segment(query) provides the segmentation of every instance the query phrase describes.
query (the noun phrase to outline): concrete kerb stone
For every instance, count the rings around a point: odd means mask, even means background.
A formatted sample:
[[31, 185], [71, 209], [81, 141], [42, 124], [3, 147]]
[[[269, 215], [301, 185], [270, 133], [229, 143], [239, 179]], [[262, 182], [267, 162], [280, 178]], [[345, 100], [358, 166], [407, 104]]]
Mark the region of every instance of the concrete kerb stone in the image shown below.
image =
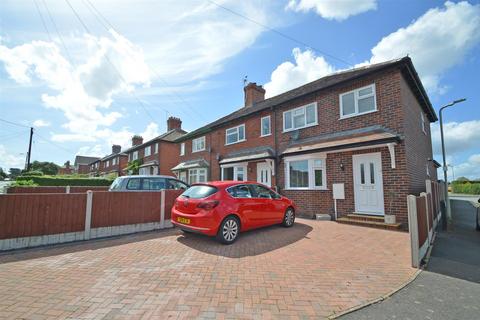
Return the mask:
[[327, 319], [336, 319], [340, 317], [358, 310], [362, 309], [366, 307], [380, 302], [390, 297], [402, 289], [415, 280], [418, 276], [423, 270], [424, 269], [418, 269], [412, 277], [407, 280], [407, 281], [396, 288], [392, 290], [386, 294], [381, 296], [378, 298], [369, 301], [363, 304], [358, 305], [348, 309], [339, 313], [335, 313], [331, 315], [328, 316]]

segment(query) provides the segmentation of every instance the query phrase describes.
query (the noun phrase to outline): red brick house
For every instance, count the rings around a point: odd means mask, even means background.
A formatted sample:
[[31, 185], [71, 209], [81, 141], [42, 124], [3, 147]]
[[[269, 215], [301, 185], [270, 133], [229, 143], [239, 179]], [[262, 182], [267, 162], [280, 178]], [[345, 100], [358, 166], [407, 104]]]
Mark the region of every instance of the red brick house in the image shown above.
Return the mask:
[[140, 136], [136, 136], [132, 137], [132, 147], [125, 151], [127, 159], [124, 169], [128, 163], [137, 159], [140, 163], [139, 175], [172, 175], [171, 169], [178, 161], [178, 146], [173, 142], [186, 133], [181, 127], [182, 121], [178, 118], [170, 117], [167, 121], [167, 132], [157, 137], [146, 142], [143, 142], [143, 138]]
[[407, 223], [407, 210], [406, 195], [425, 191], [425, 179], [437, 180], [436, 169], [432, 154], [430, 123], [437, 121], [437, 116], [409, 57], [335, 73], [271, 98], [264, 99], [265, 90], [252, 82], [245, 87], [245, 106], [236, 111], [177, 139], [179, 160], [172, 170], [179, 178], [191, 183], [209, 180], [254, 180], [270, 185], [296, 202], [302, 214], [310, 216], [320, 213], [334, 214], [333, 185], [343, 186], [345, 199], [337, 201], [337, 212], [339, 216], [355, 213], [371, 216], [395, 215], [397, 222]]
[[58, 175], [70, 175], [74, 173], [74, 168], [70, 165], [70, 161], [66, 161], [64, 165], [58, 169]]
[[121, 145], [112, 145], [112, 153], [102, 158], [90, 163], [90, 174], [93, 176], [107, 176], [105, 175], [121, 176], [125, 174], [124, 169], [127, 165], [128, 157], [126, 153], [121, 152]]
[[74, 166], [74, 172], [78, 174], [89, 174], [90, 172], [90, 164], [95, 161], [100, 159], [98, 157], [82, 156], [78, 155], [75, 157]]

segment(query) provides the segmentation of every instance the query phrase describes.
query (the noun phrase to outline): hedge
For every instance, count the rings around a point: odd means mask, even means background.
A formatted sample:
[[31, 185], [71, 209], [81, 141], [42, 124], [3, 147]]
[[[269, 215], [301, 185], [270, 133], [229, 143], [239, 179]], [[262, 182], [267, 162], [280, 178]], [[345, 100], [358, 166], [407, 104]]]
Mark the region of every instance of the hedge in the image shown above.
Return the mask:
[[20, 181], [31, 180], [35, 184], [42, 186], [110, 186], [113, 180], [102, 178], [70, 178], [50, 176], [19, 176], [15, 181]]
[[456, 183], [452, 183], [452, 189], [454, 193], [469, 194], [474, 194], [479, 195], [480, 193], [480, 183], [472, 183], [468, 182], [464, 183], [460, 183], [454, 182]]

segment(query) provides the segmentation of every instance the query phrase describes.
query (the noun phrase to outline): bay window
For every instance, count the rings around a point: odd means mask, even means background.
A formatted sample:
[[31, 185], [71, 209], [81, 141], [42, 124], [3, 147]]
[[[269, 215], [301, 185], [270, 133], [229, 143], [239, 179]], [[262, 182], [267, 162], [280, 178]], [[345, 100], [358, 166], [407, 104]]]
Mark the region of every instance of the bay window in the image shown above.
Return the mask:
[[311, 189], [326, 189], [326, 183], [325, 160], [326, 158], [325, 154], [315, 154], [311, 155], [289, 157], [285, 159], [285, 165], [286, 189], [298, 189], [302, 190]]
[[354, 90], [341, 94], [339, 99], [340, 101], [340, 118], [346, 118], [367, 113], [376, 111], [377, 109], [376, 105], [375, 86], [374, 84]]
[[199, 183], [206, 182], [207, 180], [207, 169], [205, 168], [200, 168], [196, 169], [189, 169], [189, 184]]
[[285, 111], [283, 114], [283, 131], [285, 132], [308, 127], [313, 126], [318, 124], [317, 113], [317, 103], [313, 103], [291, 110]]
[[222, 166], [221, 170], [221, 177], [222, 181], [230, 180], [239, 181], [245, 181], [247, 176], [247, 167], [244, 163], [243, 164], [239, 165]]

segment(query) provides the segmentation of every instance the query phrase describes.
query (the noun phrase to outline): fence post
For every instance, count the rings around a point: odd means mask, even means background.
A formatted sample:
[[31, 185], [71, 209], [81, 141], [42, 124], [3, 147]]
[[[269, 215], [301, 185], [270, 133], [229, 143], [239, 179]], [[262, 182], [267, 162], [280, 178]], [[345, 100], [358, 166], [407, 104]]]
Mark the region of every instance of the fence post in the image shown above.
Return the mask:
[[66, 194], [69, 194], [70, 192], [70, 186], [66, 186], [65, 189], [66, 187]]
[[430, 227], [431, 223], [429, 219], [430, 215], [429, 214], [429, 209], [428, 198], [427, 193], [422, 192], [421, 194], [420, 192], [420, 197], [424, 197], [425, 199], [425, 204], [426, 208], [425, 208], [427, 227], [427, 237], [429, 245], [431, 243], [431, 239], [432, 237], [430, 233]]
[[161, 193], [160, 216], [160, 228], [162, 228], [162, 230], [165, 226], [165, 190], [163, 189], [162, 188]]
[[88, 190], [86, 194], [87, 194], [86, 205], [85, 225], [84, 238], [85, 240], [89, 240], [90, 238], [91, 224], [92, 211], [93, 199], [93, 191], [89, 190]]
[[407, 197], [408, 219], [409, 229], [411, 244], [412, 266], [418, 269], [419, 263], [419, 250], [418, 227], [417, 215], [416, 204], [416, 197], [413, 195], [408, 195]]
[[[432, 233], [436, 225], [435, 222], [435, 209], [433, 201], [433, 197], [432, 184], [431, 180], [426, 179], [426, 193], [429, 194], [430, 194], [430, 203], [432, 211], [432, 215], [433, 221], [431, 221], [432, 231]], [[428, 205], [427, 207], [427, 212], [428, 210]], [[428, 202], [428, 198], [427, 196], [427, 200]]]

